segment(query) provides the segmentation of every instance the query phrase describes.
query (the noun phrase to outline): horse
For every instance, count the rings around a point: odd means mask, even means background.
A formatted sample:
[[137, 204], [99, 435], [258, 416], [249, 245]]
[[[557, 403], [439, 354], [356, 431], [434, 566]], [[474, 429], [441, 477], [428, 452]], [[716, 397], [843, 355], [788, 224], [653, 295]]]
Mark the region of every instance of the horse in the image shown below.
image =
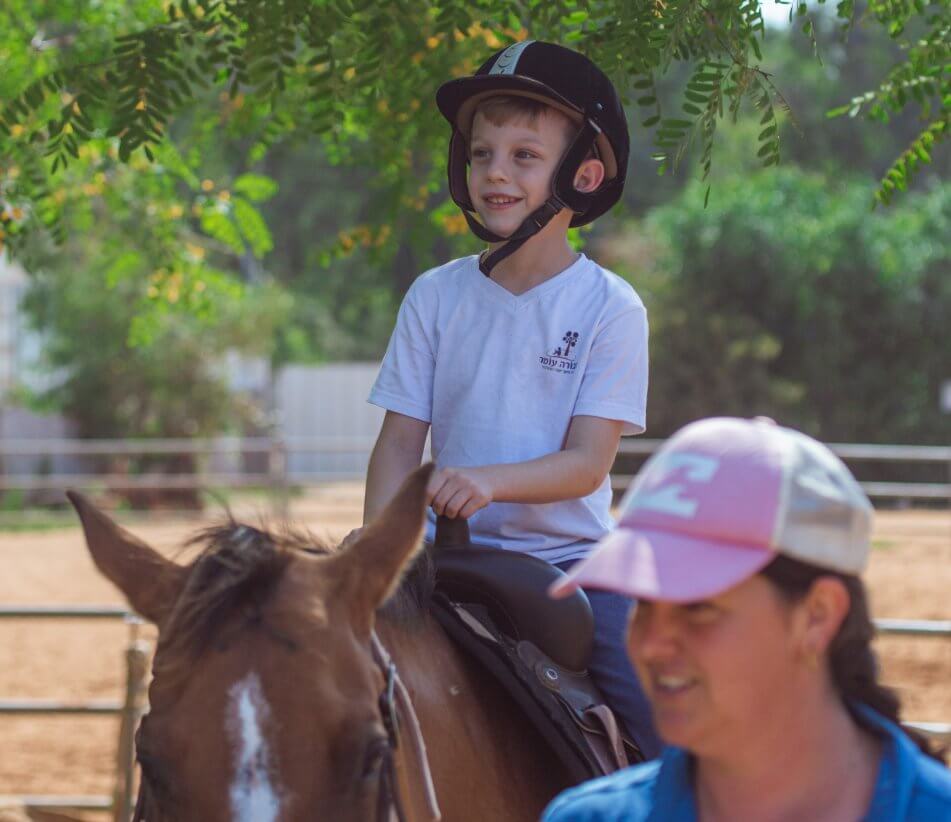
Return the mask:
[[452, 822], [537, 820], [547, 802], [571, 782], [566, 771], [495, 681], [455, 647], [425, 607], [433, 573], [420, 547], [429, 465], [411, 473], [382, 514], [339, 550], [289, 526], [271, 530], [230, 521], [199, 532], [191, 541], [202, 549], [189, 565], [165, 558], [77, 493], [69, 492], [95, 565], [125, 596], [133, 609], [158, 628], [147, 712], [135, 736], [141, 779], [135, 818], [141, 822], [390, 822]]

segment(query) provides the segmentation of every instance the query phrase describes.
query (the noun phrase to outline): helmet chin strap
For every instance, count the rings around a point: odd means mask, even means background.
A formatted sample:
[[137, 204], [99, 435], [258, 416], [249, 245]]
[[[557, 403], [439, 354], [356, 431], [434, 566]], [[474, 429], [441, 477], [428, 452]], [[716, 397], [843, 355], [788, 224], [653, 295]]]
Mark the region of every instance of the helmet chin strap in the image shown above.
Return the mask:
[[506, 237], [495, 234], [480, 223], [467, 211], [463, 212], [471, 230], [481, 239], [489, 243], [505, 243], [493, 252], [480, 254], [479, 259], [479, 269], [488, 278], [493, 269], [503, 260], [520, 249], [530, 238], [539, 232], [566, 206], [558, 197], [552, 195], [537, 209], [528, 216], [514, 232]]

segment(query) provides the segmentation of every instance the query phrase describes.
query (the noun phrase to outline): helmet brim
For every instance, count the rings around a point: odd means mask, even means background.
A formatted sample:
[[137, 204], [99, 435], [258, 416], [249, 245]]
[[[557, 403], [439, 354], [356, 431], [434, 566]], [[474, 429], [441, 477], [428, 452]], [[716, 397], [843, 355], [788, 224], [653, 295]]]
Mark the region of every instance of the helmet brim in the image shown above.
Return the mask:
[[[493, 96], [505, 95], [526, 97], [549, 105], [563, 113], [580, 127], [584, 120], [584, 112], [564, 97], [543, 83], [523, 76], [497, 74], [493, 75], [479, 75], [460, 78], [445, 83], [437, 89], [436, 98], [437, 106], [445, 118], [468, 140], [470, 135], [474, 113], [479, 103]], [[618, 166], [615, 154], [610, 142], [604, 134], [600, 132], [595, 141], [598, 155], [605, 167], [605, 180], [611, 180], [618, 175]]]

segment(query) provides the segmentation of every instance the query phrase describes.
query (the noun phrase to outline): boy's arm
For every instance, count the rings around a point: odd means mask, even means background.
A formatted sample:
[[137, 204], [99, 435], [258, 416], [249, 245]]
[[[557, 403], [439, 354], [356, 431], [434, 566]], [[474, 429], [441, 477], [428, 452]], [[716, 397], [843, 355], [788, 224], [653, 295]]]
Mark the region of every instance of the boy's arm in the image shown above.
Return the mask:
[[369, 460], [366, 485], [363, 523], [368, 523], [386, 506], [408, 474], [421, 464], [426, 439], [430, 424], [415, 418], [387, 410], [381, 429]]
[[545, 503], [583, 497], [591, 493], [599, 487], [613, 464], [624, 422], [591, 416], [580, 415], [572, 418], [563, 449], [558, 452], [525, 462], [465, 468], [444, 468], [434, 474], [429, 487], [430, 502], [437, 514], [468, 518], [490, 502]]

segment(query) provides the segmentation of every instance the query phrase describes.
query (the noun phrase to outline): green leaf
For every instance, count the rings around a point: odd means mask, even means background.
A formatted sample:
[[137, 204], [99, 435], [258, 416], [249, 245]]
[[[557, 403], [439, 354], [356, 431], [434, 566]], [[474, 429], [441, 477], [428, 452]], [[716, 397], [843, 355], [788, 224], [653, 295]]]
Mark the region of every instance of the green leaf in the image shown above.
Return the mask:
[[642, 125], [646, 128], [650, 128], [657, 124], [661, 119], [659, 115], [653, 115], [643, 121]]
[[250, 173], [239, 176], [233, 183], [234, 190], [243, 195], [253, 202], [260, 202], [268, 200], [276, 194], [278, 187], [277, 182], [271, 178], [263, 175]]
[[248, 242], [254, 255], [259, 258], [265, 254], [273, 248], [273, 242], [271, 234], [262, 216], [248, 200], [237, 196], [233, 201], [234, 209], [234, 216], [241, 233]]
[[203, 231], [229, 248], [237, 254], [242, 254], [246, 251], [241, 232], [229, 215], [220, 211], [215, 206], [205, 207], [202, 213], [200, 223]]
[[763, 60], [758, 39], [753, 35], [750, 39], [750, 43], [756, 56], [758, 60]]

